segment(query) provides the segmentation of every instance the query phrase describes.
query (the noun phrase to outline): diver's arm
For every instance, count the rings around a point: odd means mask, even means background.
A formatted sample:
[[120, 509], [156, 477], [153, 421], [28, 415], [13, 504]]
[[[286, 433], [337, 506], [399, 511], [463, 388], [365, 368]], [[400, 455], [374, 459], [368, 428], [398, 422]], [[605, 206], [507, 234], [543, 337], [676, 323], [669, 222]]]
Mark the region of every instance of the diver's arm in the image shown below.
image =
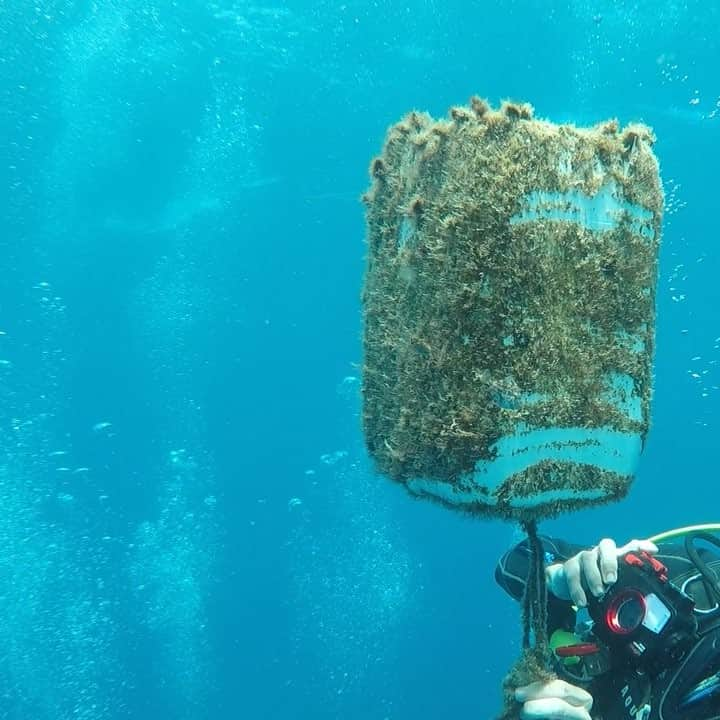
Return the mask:
[[[512, 548], [502, 556], [496, 567], [495, 578], [500, 587], [516, 600], [520, 600], [523, 595], [530, 565], [531, 550], [526, 539]], [[545, 555], [545, 564], [562, 563], [582, 550], [582, 546], [577, 546], [555, 538], [540, 536], [541, 541]]]
[[[540, 536], [545, 554], [548, 589], [552, 597], [583, 607], [587, 604], [586, 590], [599, 597], [617, 578], [617, 558], [626, 553], [644, 551], [657, 554], [658, 549], [652, 542], [645, 540], [633, 540], [619, 548], [613, 539], [605, 538], [594, 547], [587, 549], [557, 539]], [[530, 548], [526, 539], [514, 547], [501, 558], [496, 568], [495, 577], [498, 584], [516, 600], [522, 599], [530, 563]]]

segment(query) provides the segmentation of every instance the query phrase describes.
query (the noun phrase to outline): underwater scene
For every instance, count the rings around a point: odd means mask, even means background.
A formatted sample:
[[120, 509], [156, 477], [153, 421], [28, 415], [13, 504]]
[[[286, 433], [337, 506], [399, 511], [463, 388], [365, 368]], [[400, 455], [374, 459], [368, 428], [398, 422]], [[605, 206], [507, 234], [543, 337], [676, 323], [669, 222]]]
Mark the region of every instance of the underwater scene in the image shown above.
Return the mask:
[[[496, 0], [288, 0], [0, 0], [0, 8], [0, 579], [0, 720], [401, 720], [496, 717], [502, 710], [504, 678], [523, 648], [521, 609], [495, 582], [497, 560], [523, 538], [535, 501], [540, 531], [588, 547], [605, 537], [625, 542], [682, 526], [720, 521], [717, 451], [720, 437], [720, 184], [720, 3], [704, 0]], [[586, 217], [577, 249], [601, 234], [612, 244], [612, 260], [566, 254], [565, 224]], [[597, 448], [585, 461], [597, 486], [558, 485], [571, 454], [580, 446]], [[437, 151], [483, 123], [492, 128], [483, 152]], [[460, 292], [438, 274], [451, 266], [476, 283]], [[594, 328], [575, 321], [584, 297], [593, 300]], [[545, 151], [550, 135], [574, 148], [554, 161]], [[585, 133], [574, 128], [597, 128], [579, 180]], [[543, 462], [535, 474], [514, 460], [521, 451]], [[567, 309], [562, 325], [542, 299], [552, 296]], [[623, 348], [606, 354], [600, 327]], [[565, 272], [552, 294], [544, 275]], [[493, 216], [507, 207], [506, 237]], [[499, 376], [482, 363], [511, 362]], [[597, 403], [575, 403], [592, 386]]]

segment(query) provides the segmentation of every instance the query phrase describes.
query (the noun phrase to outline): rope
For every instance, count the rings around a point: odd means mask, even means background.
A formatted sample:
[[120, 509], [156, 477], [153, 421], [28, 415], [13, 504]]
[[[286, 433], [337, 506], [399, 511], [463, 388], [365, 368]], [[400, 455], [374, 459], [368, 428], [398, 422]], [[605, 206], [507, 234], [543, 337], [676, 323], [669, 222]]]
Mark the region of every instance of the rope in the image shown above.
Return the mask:
[[548, 651], [547, 622], [547, 591], [544, 560], [544, 550], [537, 533], [537, 525], [535, 520], [524, 522], [523, 527], [528, 537], [528, 543], [530, 551], [530, 566], [523, 599], [523, 648], [527, 649], [534, 647], [540, 656], [545, 656]]
[[515, 690], [519, 687], [537, 681], [546, 682], [556, 677], [551, 669], [550, 657], [551, 653], [547, 633], [547, 593], [544, 549], [537, 533], [537, 521], [529, 520], [522, 523], [523, 528], [527, 535], [530, 554], [530, 565], [522, 601], [523, 651], [522, 655], [504, 679], [504, 710], [499, 720], [519, 720], [521, 709], [519, 704], [515, 699]]

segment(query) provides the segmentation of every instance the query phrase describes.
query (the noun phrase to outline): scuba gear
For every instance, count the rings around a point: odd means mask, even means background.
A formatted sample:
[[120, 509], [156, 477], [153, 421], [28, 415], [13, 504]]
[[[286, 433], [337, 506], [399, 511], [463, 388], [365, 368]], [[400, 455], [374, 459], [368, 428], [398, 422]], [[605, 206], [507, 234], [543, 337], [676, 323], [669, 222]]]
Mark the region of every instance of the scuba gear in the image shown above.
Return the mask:
[[561, 669], [563, 675], [578, 683], [587, 683], [597, 676], [605, 673], [610, 666], [607, 650], [596, 643], [573, 632], [562, 630], [556, 630], [550, 638], [549, 644], [558, 665]]
[[[658, 720], [720, 720], [720, 625], [715, 617], [710, 623], [701, 623], [701, 635], [699, 639], [667, 684], [667, 688], [660, 698], [657, 714], [652, 716]], [[700, 573], [708, 597], [716, 603], [716, 610], [720, 605], [720, 580], [700, 556], [695, 544], [696, 541], [704, 541], [720, 549], [720, 539], [706, 532], [698, 531], [687, 535], [685, 539], [685, 549], [688, 556]]]
[[711, 697], [720, 692], [720, 671], [703, 680], [690, 690], [680, 703], [679, 709], [683, 710], [704, 700]]
[[554, 631], [549, 640], [549, 647], [561, 661], [563, 665], [568, 666], [579, 664], [581, 657], [580, 653], [570, 652], [576, 647], [582, 644], [582, 639], [578, 637], [575, 633], [561, 629]]
[[[679, 589], [693, 597], [696, 603], [695, 613], [699, 616], [713, 614], [720, 608], [720, 584], [716, 575], [709, 568], [694, 546], [694, 540], [702, 540], [720, 549], [720, 542], [717, 537], [709, 533], [720, 533], [720, 523], [705, 523], [663, 532], [648, 539], [653, 542], [660, 542], [684, 538], [684, 546], [688, 557], [699, 571], [696, 575], [685, 578]], [[699, 580], [703, 591], [689, 587]], [[720, 564], [717, 560], [716, 565]]]
[[[626, 661], [638, 668], [655, 675], [673, 666], [697, 643], [707, 624], [715, 619], [714, 610], [720, 607], [720, 581], [700, 554], [695, 545], [699, 540], [720, 549], [720, 539], [705, 531], [712, 529], [720, 529], [720, 525], [701, 525], [672, 531], [653, 537], [653, 542], [671, 537], [683, 536], [687, 556], [699, 573], [686, 579], [680, 588], [669, 581], [667, 568], [659, 560], [644, 552], [628, 553], [621, 558], [618, 564], [618, 580], [602, 597], [589, 599], [588, 611], [594, 622], [592, 632], [599, 642], [610, 648], [614, 663]], [[715, 607], [698, 613], [693, 599], [683, 591], [690, 582], [700, 578], [706, 594]]]
[[549, 640], [549, 644], [561, 675], [571, 680], [575, 683], [584, 684], [591, 682], [594, 678], [607, 672], [611, 666], [608, 648], [598, 644], [585, 628], [579, 625], [574, 632], [560, 629], [555, 630]]
[[646, 552], [625, 554], [618, 563], [618, 581], [600, 598], [591, 598], [587, 609], [594, 622], [593, 633], [604, 644], [620, 653], [620, 658], [648, 672], [655, 673], [667, 668], [678, 660], [696, 639], [697, 621], [693, 613], [694, 602], [668, 581], [666, 567]]
[[677, 667], [666, 671], [656, 678], [653, 696], [651, 720], [720, 720], [720, 684], [718, 680], [720, 668], [720, 626], [714, 626], [703, 634], [695, 645], [682, 660]]
[[[667, 568], [656, 558], [644, 553], [629, 553], [619, 559], [618, 580], [600, 599], [591, 598], [587, 610], [593, 619], [592, 634], [600, 647], [609, 649], [610, 666], [633, 668], [651, 679], [653, 691], [649, 720], [720, 720], [720, 612], [720, 580], [709, 566], [714, 564], [696, 548], [696, 543], [707, 543], [720, 550], [720, 540], [706, 531], [720, 529], [719, 525], [706, 525], [680, 529], [652, 538], [653, 542], [670, 538], [684, 537], [684, 548], [688, 558], [698, 572], [675, 585], [669, 581]], [[683, 590], [697, 579], [696, 587], [707, 596], [711, 606], [709, 610], [698, 610], [693, 600]]]
[[[720, 540], [706, 531], [720, 529], [720, 525], [702, 525], [672, 531], [652, 538], [653, 543], [675, 537], [684, 542], [685, 553], [671, 551], [664, 560], [670, 569], [650, 554], [634, 551], [621, 556], [618, 565], [618, 580], [599, 598], [588, 597], [588, 607], [577, 614], [574, 633], [564, 629], [554, 631], [551, 640], [557, 671], [569, 681], [587, 687], [603, 687], [603, 697], [617, 697], [619, 701], [607, 699], [610, 704], [603, 709], [611, 717], [625, 717], [621, 708], [624, 703], [634, 720], [642, 717], [648, 720], [720, 720], [720, 574], [716, 576], [720, 553], [712, 554], [700, 545], [708, 544], [720, 549]], [[592, 623], [581, 623], [582, 615], [592, 617]]]
[[[720, 671], [720, 607], [713, 590], [714, 574], [720, 579], [720, 554], [717, 543], [697, 534], [715, 530], [720, 532], [720, 524], [682, 528], [649, 539], [661, 544], [652, 557], [658, 561], [655, 571], [648, 560], [645, 564], [649, 575], [653, 575], [661, 588], [657, 601], [668, 602], [668, 595], [664, 588], [671, 584], [695, 602], [693, 614], [697, 620], [697, 632], [682, 656], [664, 669], [652, 672], [645, 669], [641, 657], [629, 656], [627, 649], [619, 644], [611, 648], [597, 635], [587, 607], [574, 607], [567, 594], [550, 596], [548, 603], [548, 628], [554, 669], [561, 678], [574, 685], [586, 688], [595, 698], [594, 713], [607, 720], [720, 720], [720, 692], [713, 677]], [[527, 543], [520, 543], [502, 557], [496, 570], [496, 581], [518, 602], [523, 594], [528, 552]], [[557, 537], [542, 537], [546, 564], [563, 564], [580, 553], [587, 553], [588, 546], [569, 542]], [[639, 591], [644, 598], [648, 593], [648, 588], [627, 586], [628, 576], [623, 573], [612, 587]], [[589, 598], [590, 592], [586, 568], [581, 568], [584, 588]], [[615, 620], [622, 626], [628, 627], [627, 617], [623, 614]], [[689, 535], [690, 552], [682, 545]], [[645, 548], [633, 548], [634, 555]], [[655, 613], [655, 628], [660, 624]], [[668, 568], [664, 573], [660, 563]]]
[[720, 532], [720, 523], [706, 523], [678, 528], [662, 532], [648, 538], [648, 540], [655, 543], [686, 536], [693, 533], [714, 531], [715, 532]]
[[693, 543], [697, 540], [701, 540], [715, 546], [720, 549], [720, 541], [717, 537], [705, 532], [696, 532], [686, 536], [685, 541], [685, 548], [688, 556], [700, 573], [703, 579], [704, 585], [709, 597], [714, 600], [716, 604], [720, 604], [720, 582], [718, 578], [708, 567], [704, 560], [700, 557], [697, 549]]

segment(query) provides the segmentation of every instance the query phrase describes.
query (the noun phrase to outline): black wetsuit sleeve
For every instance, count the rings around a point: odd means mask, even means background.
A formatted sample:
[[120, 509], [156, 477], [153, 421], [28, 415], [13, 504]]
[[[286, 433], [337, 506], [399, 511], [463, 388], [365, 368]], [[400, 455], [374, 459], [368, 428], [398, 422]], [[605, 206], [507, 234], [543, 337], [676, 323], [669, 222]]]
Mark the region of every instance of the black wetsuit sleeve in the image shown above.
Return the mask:
[[[520, 601], [524, 594], [530, 563], [531, 551], [526, 539], [501, 556], [495, 571], [496, 582], [514, 599]], [[549, 593], [548, 598], [548, 629], [550, 633], [559, 628], [570, 630], [574, 627], [575, 616], [571, 603], [557, 598]], [[563, 562], [582, 550], [583, 546], [574, 545], [559, 539], [543, 536], [539, 536], [545, 553], [545, 564], [548, 565], [559, 562]]]
[[[495, 578], [498, 584], [512, 597], [517, 600], [521, 599], [524, 593], [527, 575], [529, 570], [531, 553], [527, 540], [524, 540], [504, 554], [498, 562], [495, 572]], [[563, 562], [585, 548], [554, 538], [540, 536], [545, 554], [545, 564], [548, 565], [559, 562]]]

